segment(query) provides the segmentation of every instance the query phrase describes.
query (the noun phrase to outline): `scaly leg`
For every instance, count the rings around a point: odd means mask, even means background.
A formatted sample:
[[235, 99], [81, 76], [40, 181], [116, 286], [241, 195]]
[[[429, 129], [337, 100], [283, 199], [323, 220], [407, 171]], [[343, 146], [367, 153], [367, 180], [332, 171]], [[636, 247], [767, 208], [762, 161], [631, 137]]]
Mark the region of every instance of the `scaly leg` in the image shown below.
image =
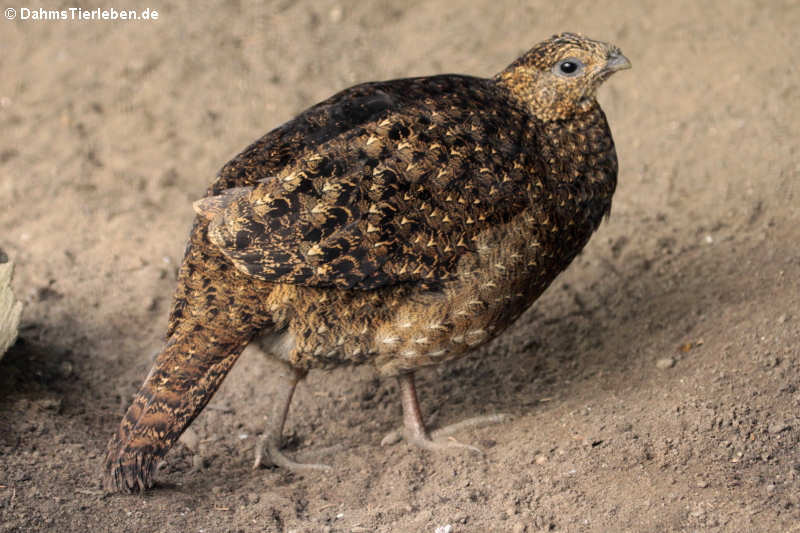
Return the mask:
[[477, 447], [459, 442], [455, 440], [439, 441], [433, 439], [451, 435], [462, 429], [500, 423], [509, 419], [509, 415], [499, 414], [476, 417], [443, 427], [429, 434], [425, 426], [417, 397], [413, 373], [406, 373], [397, 377], [400, 386], [403, 411], [404, 429], [391, 432], [382, 440], [381, 445], [393, 444], [404, 438], [410, 443], [425, 449], [434, 451], [451, 448], [461, 448], [483, 454], [483, 450]]
[[303, 379], [305, 373], [291, 368], [289, 374], [283, 374], [274, 398], [271, 413], [268, 419], [263, 433], [256, 447], [254, 465], [254, 470], [262, 465], [272, 464], [295, 471], [316, 470], [331, 470], [330, 466], [323, 464], [295, 462], [284, 455], [281, 451], [283, 429], [295, 389], [298, 382]]

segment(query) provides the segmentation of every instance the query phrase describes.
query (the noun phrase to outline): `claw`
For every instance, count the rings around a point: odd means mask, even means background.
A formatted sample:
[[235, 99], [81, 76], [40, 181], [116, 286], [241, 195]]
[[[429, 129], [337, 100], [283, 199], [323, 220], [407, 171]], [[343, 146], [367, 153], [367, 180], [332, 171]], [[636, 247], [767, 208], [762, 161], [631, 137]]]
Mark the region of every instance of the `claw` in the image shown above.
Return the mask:
[[268, 466], [271, 464], [283, 468], [298, 472], [313, 470], [320, 471], [329, 471], [333, 469], [329, 465], [318, 463], [305, 463], [293, 461], [282, 452], [276, 438], [265, 433], [260, 439], [256, 449], [253, 469], [257, 469], [262, 466]]

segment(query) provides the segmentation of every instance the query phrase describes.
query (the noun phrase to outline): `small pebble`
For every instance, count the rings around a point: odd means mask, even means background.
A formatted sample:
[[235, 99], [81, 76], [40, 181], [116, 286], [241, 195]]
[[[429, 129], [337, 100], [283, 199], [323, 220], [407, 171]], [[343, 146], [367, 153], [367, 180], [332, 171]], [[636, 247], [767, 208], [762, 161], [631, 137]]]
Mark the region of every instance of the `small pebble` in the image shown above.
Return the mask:
[[768, 428], [769, 433], [776, 434], [780, 433], [786, 430], [790, 429], [790, 427], [787, 423], [783, 422], [778, 422], [771, 424]]
[[329, 13], [329, 17], [331, 22], [335, 24], [340, 22], [343, 17], [343, 11], [342, 7], [337, 5], [332, 8]]
[[656, 367], [661, 370], [672, 368], [675, 364], [675, 359], [671, 357], [665, 357], [667, 358], [662, 358], [656, 361]]
[[453, 529], [452, 525], [448, 524], [446, 525], [437, 527], [435, 530], [435, 533], [452, 533]]
[[61, 400], [57, 398], [47, 397], [37, 400], [36, 405], [42, 409], [47, 410], [51, 410], [56, 411], [60, 410], [61, 406]]
[[701, 488], [707, 488], [708, 486], [708, 482], [704, 480], [698, 480], [696, 483], [696, 487]]
[[543, 455], [540, 455], [535, 458], [535, 462], [537, 465], [541, 465], [547, 462], [547, 457]]
[[73, 364], [69, 361], [65, 360], [60, 363], [59, 368], [60, 372], [63, 377], [68, 377], [72, 374], [73, 370]]
[[196, 432], [189, 426], [179, 438], [179, 442], [183, 443], [188, 449], [194, 452], [197, 452], [200, 440], [200, 439]]

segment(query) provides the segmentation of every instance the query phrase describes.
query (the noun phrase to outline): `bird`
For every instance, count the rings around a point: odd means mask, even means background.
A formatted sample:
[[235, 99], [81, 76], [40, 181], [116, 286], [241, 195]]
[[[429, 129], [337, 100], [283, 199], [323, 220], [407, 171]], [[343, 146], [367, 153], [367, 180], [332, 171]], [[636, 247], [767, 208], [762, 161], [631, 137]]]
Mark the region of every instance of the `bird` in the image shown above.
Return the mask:
[[348, 88], [315, 105], [261, 137], [222, 167], [202, 198], [192, 204], [196, 214], [181, 266], [164, 344], [144, 382], [108, 444], [101, 481], [108, 492], [135, 492], [153, 488], [155, 466], [207, 404], [248, 343], [256, 344], [283, 367], [267, 423], [256, 450], [255, 466], [270, 463], [296, 470], [328, 468], [294, 461], [281, 452], [282, 432], [295, 388], [310, 370], [370, 364], [381, 377], [398, 379], [403, 415], [402, 437], [409, 443], [429, 450], [470, 445], [433, 439], [416, 398], [415, 371], [457, 359], [496, 338], [526, 310], [579, 253], [610, 211], [619, 166], [608, 122], [598, 102], [597, 89], [614, 73], [632, 66], [617, 46], [575, 33], [560, 33], [541, 41], [492, 78], [447, 74], [365, 83]]

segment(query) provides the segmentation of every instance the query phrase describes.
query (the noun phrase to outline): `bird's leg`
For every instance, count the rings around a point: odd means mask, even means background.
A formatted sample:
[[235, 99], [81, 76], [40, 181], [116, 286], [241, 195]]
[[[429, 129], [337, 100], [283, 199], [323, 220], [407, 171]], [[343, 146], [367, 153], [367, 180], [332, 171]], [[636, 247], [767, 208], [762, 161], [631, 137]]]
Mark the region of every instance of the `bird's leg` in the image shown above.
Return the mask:
[[467, 428], [499, 423], [508, 419], [507, 415], [498, 414], [473, 418], [441, 428], [429, 434], [425, 426], [417, 397], [413, 373], [408, 373], [398, 376], [401, 393], [401, 400], [403, 409], [404, 431], [393, 431], [382, 440], [382, 445], [393, 444], [403, 438], [408, 442], [428, 450], [438, 450], [450, 448], [460, 448], [483, 454], [483, 450], [477, 447], [459, 442], [453, 439], [445, 441], [434, 440], [435, 438], [448, 436], [456, 432]]
[[306, 373], [292, 368], [288, 374], [282, 374], [273, 401], [272, 409], [263, 433], [256, 447], [255, 454], [254, 469], [264, 465], [272, 464], [295, 471], [312, 470], [330, 470], [330, 466], [323, 464], [295, 462], [284, 455], [281, 451], [283, 429], [294, 392], [298, 382], [304, 378]]

